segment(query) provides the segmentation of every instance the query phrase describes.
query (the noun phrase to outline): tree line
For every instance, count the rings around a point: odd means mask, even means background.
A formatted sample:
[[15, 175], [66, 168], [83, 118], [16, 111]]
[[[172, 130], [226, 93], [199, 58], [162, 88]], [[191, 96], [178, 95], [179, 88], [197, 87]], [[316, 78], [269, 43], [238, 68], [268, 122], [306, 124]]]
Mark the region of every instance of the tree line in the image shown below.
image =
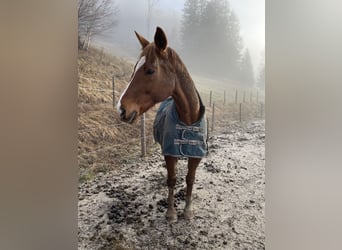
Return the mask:
[[[249, 51], [244, 45], [240, 33], [239, 21], [235, 13], [230, 7], [228, 0], [185, 0], [181, 25], [181, 53], [188, 66], [194, 71], [200, 74], [205, 74], [211, 77], [226, 78], [237, 81], [247, 87], [251, 87], [256, 86], [260, 88], [264, 88], [265, 76], [265, 65], [263, 61], [259, 67], [257, 79], [254, 76], [254, 71]], [[110, 32], [118, 23], [118, 7], [115, 0], [78, 0], [78, 45], [79, 49], [87, 49], [93, 36], [106, 32]], [[152, 14], [152, 10], [160, 0], [146, 0], [147, 6], [147, 26], [148, 34], [150, 27]]]
[[115, 17], [118, 13], [118, 8], [113, 0], [78, 0], [78, 48], [81, 49], [87, 50], [90, 44], [92, 37], [110, 30], [112, 28], [117, 25], [118, 21]]
[[227, 0], [185, 0], [181, 30], [182, 54], [192, 70], [212, 76], [232, 79], [237, 81], [246, 86], [252, 87], [255, 83], [253, 68], [249, 51], [244, 48], [242, 39], [240, 33], [239, 21], [233, 10], [231, 9]]

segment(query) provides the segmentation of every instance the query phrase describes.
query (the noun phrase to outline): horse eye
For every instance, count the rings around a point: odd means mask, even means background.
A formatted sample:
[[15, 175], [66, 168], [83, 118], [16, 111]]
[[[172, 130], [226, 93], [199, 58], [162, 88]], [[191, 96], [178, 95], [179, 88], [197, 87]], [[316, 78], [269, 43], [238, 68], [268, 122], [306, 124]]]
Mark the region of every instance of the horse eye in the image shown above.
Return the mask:
[[145, 73], [149, 75], [150, 75], [154, 73], [154, 70], [152, 69], [147, 69]]

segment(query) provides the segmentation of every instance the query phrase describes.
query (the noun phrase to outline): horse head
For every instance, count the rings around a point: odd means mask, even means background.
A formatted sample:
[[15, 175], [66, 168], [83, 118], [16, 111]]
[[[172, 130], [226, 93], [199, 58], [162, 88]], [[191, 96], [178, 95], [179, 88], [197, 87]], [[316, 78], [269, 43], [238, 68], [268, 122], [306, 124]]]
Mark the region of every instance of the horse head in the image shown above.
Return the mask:
[[142, 47], [142, 51], [138, 61], [135, 66], [131, 79], [127, 87], [121, 95], [117, 105], [117, 109], [120, 115], [120, 119], [125, 122], [132, 123], [136, 120], [137, 117], [147, 111], [157, 103], [162, 101], [171, 96], [175, 87], [176, 76], [174, 64], [172, 61], [172, 52], [167, 46], [167, 39], [163, 30], [158, 26], [154, 38], [154, 42], [150, 42], [142, 36], [136, 32], [135, 33]]

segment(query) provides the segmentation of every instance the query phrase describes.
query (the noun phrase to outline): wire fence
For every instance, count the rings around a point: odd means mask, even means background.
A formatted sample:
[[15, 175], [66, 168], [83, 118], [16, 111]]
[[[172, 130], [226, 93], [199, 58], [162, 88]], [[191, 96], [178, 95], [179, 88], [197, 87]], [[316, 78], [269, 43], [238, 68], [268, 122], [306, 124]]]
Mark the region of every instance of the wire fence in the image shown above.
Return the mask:
[[[200, 91], [204, 105], [206, 106], [206, 113], [208, 124], [208, 128], [209, 136], [220, 132], [233, 122], [242, 122], [260, 119], [264, 119], [264, 93], [256, 90], [236, 89], [228, 89], [221, 92], [213, 91]], [[154, 142], [152, 132], [152, 126], [154, 118], [147, 118], [143, 115], [140, 122], [134, 125], [135, 135], [122, 141], [113, 142], [90, 149], [84, 148], [79, 150], [79, 160], [88, 158], [88, 156], [96, 155], [100, 153], [121, 149], [121, 150], [129, 148], [128, 145], [135, 147], [134, 153], [138, 153], [137, 148], [140, 143], [140, 156], [145, 158], [146, 152], [146, 148], [150, 148]], [[88, 115], [93, 112], [99, 112], [103, 108], [112, 108], [116, 106], [116, 101], [119, 94], [115, 89], [115, 79], [113, 76], [112, 81], [112, 89], [108, 88], [101, 88], [94, 86], [85, 86], [79, 85], [79, 89], [87, 89], [107, 95], [109, 101], [105, 101], [100, 103], [82, 102], [78, 102], [81, 106], [85, 104], [96, 108], [96, 110], [88, 110], [80, 114], [80, 118], [83, 115]], [[119, 122], [118, 123], [102, 124], [107, 130], [122, 129], [129, 125]], [[84, 133], [89, 133], [99, 128], [91, 124], [79, 127], [79, 137]], [[80, 78], [94, 83], [100, 82], [99, 80], [80, 76]], [[156, 113], [157, 106], [151, 110]], [[105, 164], [98, 162], [96, 164]], [[140, 135], [138, 135], [140, 130]]]
[[[104, 125], [108, 128], [126, 127], [127, 127], [127, 124], [122, 122], [119, 123], [109, 124]], [[95, 129], [99, 128], [95, 126], [88, 126], [84, 128], [82, 127], [78, 129], [78, 132], [86, 132], [90, 131], [94, 129]], [[145, 117], [145, 121], [154, 121], [154, 117], [152, 120], [152, 118], [146, 119]]]
[[[229, 89], [218, 92], [219, 91], [200, 91], [203, 96], [207, 99], [207, 105], [211, 106], [213, 102], [220, 103], [224, 105], [234, 103], [236, 104], [243, 103], [264, 102], [264, 92], [255, 89], [247, 88], [234, 88], [230, 87]], [[107, 93], [111, 93], [110, 97], [112, 102], [106, 104], [112, 104], [114, 107], [116, 103], [116, 99], [121, 92], [117, 91], [115, 88], [115, 77], [113, 76], [111, 81], [106, 79], [106, 81], [82, 76], [79, 76], [80, 79], [87, 80], [91, 83], [107, 83], [106, 85], [110, 86], [110, 81], [113, 89], [107, 88], [100, 88], [95, 85], [91, 86], [83, 84], [79, 84], [79, 89], [86, 89], [94, 91]]]

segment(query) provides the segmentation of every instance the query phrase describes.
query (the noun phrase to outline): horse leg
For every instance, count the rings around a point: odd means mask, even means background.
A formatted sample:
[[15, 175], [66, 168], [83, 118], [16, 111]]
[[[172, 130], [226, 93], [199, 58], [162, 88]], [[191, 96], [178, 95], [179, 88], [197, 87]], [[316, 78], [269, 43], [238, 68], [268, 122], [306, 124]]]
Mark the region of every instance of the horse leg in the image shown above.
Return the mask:
[[195, 180], [196, 169], [199, 164], [201, 160], [200, 158], [189, 158], [188, 161], [188, 172], [186, 178], [186, 182], [187, 186], [186, 191], [186, 195], [185, 199], [186, 203], [184, 210], [184, 218], [188, 220], [192, 219], [194, 216], [193, 210], [191, 209], [191, 205], [192, 199], [191, 201], [192, 194], [193, 184]]
[[166, 215], [166, 218], [170, 221], [177, 221], [177, 215], [176, 211], [174, 207], [174, 189], [176, 182], [176, 171], [175, 167], [178, 159], [174, 157], [170, 156], [165, 156], [166, 165], [167, 169], [167, 183], [169, 192], [168, 195], [168, 207]]

